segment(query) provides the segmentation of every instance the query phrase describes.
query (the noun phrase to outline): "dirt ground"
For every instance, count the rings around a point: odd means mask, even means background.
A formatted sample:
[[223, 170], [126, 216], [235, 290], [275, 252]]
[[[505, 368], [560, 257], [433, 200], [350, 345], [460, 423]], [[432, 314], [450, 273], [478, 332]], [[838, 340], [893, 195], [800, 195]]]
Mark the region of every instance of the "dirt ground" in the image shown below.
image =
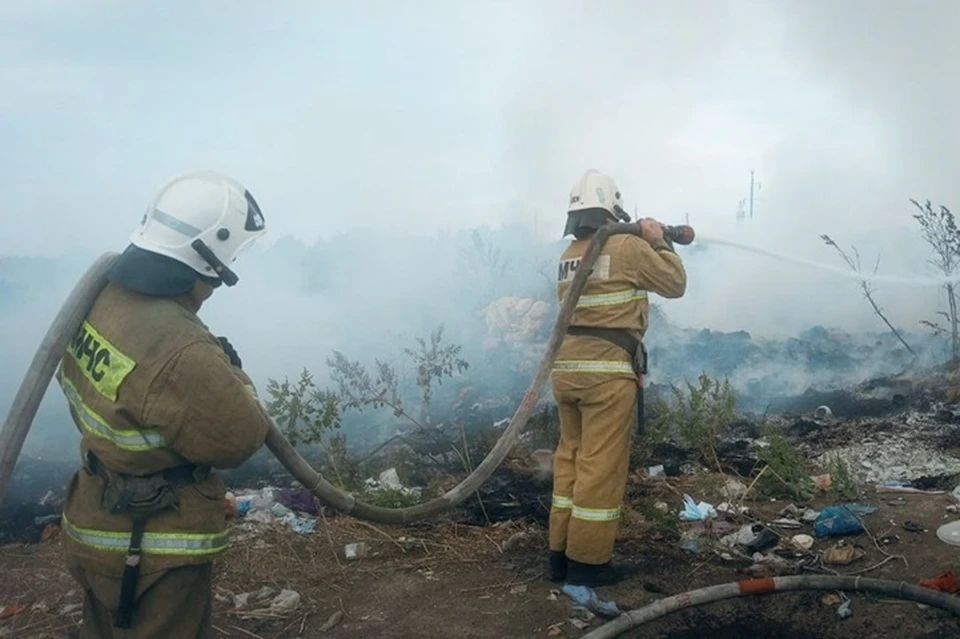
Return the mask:
[[[233, 546], [217, 564], [215, 626], [220, 637], [273, 639], [328, 636], [345, 638], [454, 637], [578, 637], [603, 622], [593, 618], [584, 630], [574, 626], [572, 606], [558, 586], [541, 579], [546, 535], [541, 525], [531, 522], [503, 522], [489, 526], [469, 526], [442, 521], [403, 527], [377, 527], [348, 518], [323, 519], [311, 535], [299, 535], [275, 523], [253, 530], [241, 520], [232, 522]], [[792, 593], [720, 603], [679, 613], [621, 636], [669, 639], [768, 637], [783, 639], [895, 638], [940, 639], [960, 636], [960, 622], [943, 612], [909, 603], [852, 595], [853, 617], [841, 620], [820, 593]], [[832, 566], [836, 572], [917, 583], [951, 570], [960, 574], [960, 548], [945, 545], [935, 537], [936, 528], [957, 515], [946, 513], [949, 496], [875, 494], [871, 489], [863, 500], [879, 509], [864, 519], [870, 533], [847, 538], [866, 554], [848, 566]], [[704, 547], [698, 555], [685, 551], [637, 514], [644, 500], [662, 499], [679, 508], [681, 486], [668, 486], [668, 480], [649, 480], [631, 489], [634, 509], [625, 517], [618, 555], [639, 565], [642, 574], [618, 586], [597, 589], [602, 597], [615, 600], [624, 609], [634, 608], [668, 594], [746, 578], [750, 561], [735, 566]], [[59, 535], [38, 544], [10, 544], [0, 547], [0, 607], [28, 606], [0, 623], [0, 636], [31, 638], [64, 637], [79, 624], [81, 595], [63, 567]], [[294, 613], [274, 615], [263, 608], [236, 610], [232, 596], [265, 588], [294, 590], [302, 596], [300, 606]], [[764, 522], [773, 519], [786, 502], [747, 503]], [[352, 561], [344, 557], [344, 544], [366, 542], [371, 554]], [[902, 527], [905, 521], [920, 524], [926, 530], [912, 533]], [[804, 530], [780, 530], [785, 542], [797, 532], [813, 533], [807, 525]], [[836, 542], [818, 539], [813, 550], [825, 550]], [[331, 630], [321, 630], [335, 614], [341, 619]]]

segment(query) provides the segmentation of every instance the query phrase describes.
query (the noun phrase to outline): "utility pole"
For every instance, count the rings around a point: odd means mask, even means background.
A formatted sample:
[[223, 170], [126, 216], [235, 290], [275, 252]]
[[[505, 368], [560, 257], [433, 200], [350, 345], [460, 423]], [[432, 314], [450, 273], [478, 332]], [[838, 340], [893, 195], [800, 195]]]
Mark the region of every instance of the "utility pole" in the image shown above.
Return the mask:
[[751, 180], [750, 192], [749, 213], [749, 218], [751, 219], [753, 218], [754, 198], [754, 170], [750, 170]]

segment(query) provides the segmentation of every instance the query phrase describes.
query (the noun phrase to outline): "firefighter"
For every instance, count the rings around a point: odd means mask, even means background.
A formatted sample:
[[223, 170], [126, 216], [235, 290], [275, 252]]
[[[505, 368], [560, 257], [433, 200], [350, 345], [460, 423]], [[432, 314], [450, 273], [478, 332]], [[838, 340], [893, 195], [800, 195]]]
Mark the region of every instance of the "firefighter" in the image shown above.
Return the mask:
[[[554, 479], [549, 528], [549, 557], [547, 575], [551, 580], [592, 587], [615, 583], [635, 571], [631, 566], [612, 563], [627, 475], [635, 420], [641, 417], [637, 397], [646, 363], [642, 340], [648, 325], [648, 294], [655, 293], [666, 298], [680, 298], [686, 290], [686, 274], [681, 260], [663, 234], [663, 225], [647, 217], [637, 222], [641, 236], [622, 234], [610, 237], [605, 243], [576, 306], [570, 328], [560, 348], [551, 376], [553, 394], [560, 410], [560, 439], [554, 456]], [[613, 179], [594, 170], [588, 170], [571, 190], [565, 234], [575, 236], [560, 258], [557, 296], [562, 302], [593, 234], [603, 224], [630, 221], [622, 206], [622, 196]]]
[[62, 520], [67, 567], [84, 591], [82, 638], [99, 639], [117, 637], [144, 639], [211, 637], [212, 560], [227, 547], [225, 483], [213, 469], [238, 467], [263, 445], [269, 424], [236, 352], [227, 339], [214, 337], [196, 315], [204, 301], [221, 285], [233, 286], [239, 280], [230, 267], [239, 252], [265, 233], [264, 217], [252, 195], [236, 181], [211, 171], [180, 175], [165, 186], [147, 210], [129, 245], [107, 272], [108, 281], [63, 356], [56, 375], [81, 436], [82, 466], [71, 478]]

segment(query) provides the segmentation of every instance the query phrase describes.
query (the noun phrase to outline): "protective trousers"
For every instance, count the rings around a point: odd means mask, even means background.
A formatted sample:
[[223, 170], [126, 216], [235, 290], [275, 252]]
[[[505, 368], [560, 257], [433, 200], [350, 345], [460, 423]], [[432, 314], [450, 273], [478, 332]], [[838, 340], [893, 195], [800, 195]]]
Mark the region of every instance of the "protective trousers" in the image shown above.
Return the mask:
[[560, 423], [560, 438], [554, 460], [554, 479], [549, 536], [550, 550], [564, 552], [569, 559], [586, 564], [602, 565], [612, 559], [628, 472], [637, 401], [637, 385], [635, 380], [618, 378], [587, 388], [567, 388], [555, 382], [553, 393], [559, 407]]
[[113, 627], [112, 612], [117, 605], [121, 580], [100, 575], [85, 569], [79, 564], [68, 560], [67, 564], [70, 572], [84, 590], [83, 621], [79, 639], [209, 639], [213, 637], [211, 614], [212, 610], [212, 583], [213, 567], [211, 563], [179, 567], [140, 577], [136, 597], [131, 629], [123, 630]]

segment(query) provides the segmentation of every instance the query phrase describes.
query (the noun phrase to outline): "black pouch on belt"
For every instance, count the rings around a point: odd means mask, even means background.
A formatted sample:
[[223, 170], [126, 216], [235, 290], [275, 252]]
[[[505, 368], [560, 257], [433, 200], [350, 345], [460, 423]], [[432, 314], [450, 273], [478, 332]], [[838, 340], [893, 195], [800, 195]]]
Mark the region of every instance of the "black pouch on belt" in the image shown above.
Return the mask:
[[122, 577], [119, 601], [114, 616], [114, 626], [123, 629], [130, 628], [142, 552], [142, 542], [147, 520], [153, 515], [169, 509], [177, 509], [179, 504], [175, 487], [195, 482], [198, 477], [198, 468], [192, 465], [179, 466], [146, 476], [137, 476], [114, 472], [102, 465], [94, 454], [88, 450], [86, 464], [89, 471], [99, 475], [104, 479], [104, 489], [100, 502], [110, 513], [130, 516], [133, 521], [131, 536]]
[[595, 327], [571, 326], [567, 329], [567, 334], [594, 337], [610, 342], [626, 351], [631, 357], [634, 370], [638, 377], [637, 396], [637, 433], [642, 435], [644, 423], [644, 395], [643, 378], [647, 371], [647, 353], [643, 342], [635, 337], [625, 330]]

